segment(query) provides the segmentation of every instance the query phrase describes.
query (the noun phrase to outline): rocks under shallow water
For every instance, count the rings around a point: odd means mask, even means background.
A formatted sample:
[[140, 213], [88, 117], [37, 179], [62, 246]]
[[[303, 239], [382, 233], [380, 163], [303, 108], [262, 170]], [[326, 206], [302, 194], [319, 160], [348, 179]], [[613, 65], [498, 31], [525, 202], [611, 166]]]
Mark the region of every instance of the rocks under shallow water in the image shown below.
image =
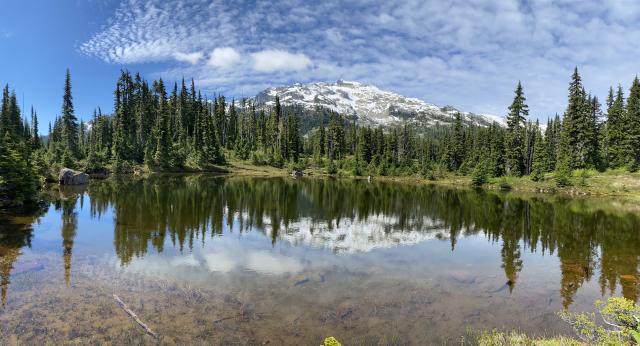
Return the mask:
[[288, 282], [291, 287], [294, 287], [304, 285], [311, 283], [321, 283], [325, 282], [325, 275], [321, 273], [301, 273], [303, 274], [294, 275], [288, 278]]
[[59, 174], [58, 180], [61, 185], [80, 185], [87, 184], [89, 180], [89, 176], [85, 173], [77, 171], [67, 168], [62, 168]]

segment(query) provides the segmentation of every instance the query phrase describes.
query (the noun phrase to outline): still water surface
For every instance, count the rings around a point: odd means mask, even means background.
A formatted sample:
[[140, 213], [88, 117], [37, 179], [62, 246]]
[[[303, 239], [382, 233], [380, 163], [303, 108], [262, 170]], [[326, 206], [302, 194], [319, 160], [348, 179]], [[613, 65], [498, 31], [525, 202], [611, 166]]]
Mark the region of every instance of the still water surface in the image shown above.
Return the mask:
[[614, 294], [638, 301], [640, 289], [640, 217], [588, 200], [520, 196], [410, 184], [345, 180], [218, 177], [204, 176], [153, 176], [145, 179], [119, 178], [93, 182], [86, 188], [56, 190], [52, 204], [36, 218], [12, 218], [0, 222], [0, 261], [2, 301], [0, 312], [0, 338], [10, 343], [92, 343], [149, 344], [156, 343], [115, 303], [114, 293], [155, 332], [161, 344], [273, 344], [318, 345], [325, 336], [335, 336], [345, 344], [437, 344], [458, 339], [469, 328], [518, 329], [531, 334], [571, 333], [555, 314], [560, 309], [591, 310], [593, 301]]

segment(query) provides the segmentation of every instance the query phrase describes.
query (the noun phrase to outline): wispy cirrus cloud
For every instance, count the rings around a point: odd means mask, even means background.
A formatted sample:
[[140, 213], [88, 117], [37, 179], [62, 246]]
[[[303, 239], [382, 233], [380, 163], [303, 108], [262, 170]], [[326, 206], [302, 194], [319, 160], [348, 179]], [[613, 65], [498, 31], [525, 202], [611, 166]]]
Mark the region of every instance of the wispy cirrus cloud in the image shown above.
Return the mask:
[[254, 93], [265, 87], [292, 82], [330, 81], [342, 78], [362, 81], [439, 104], [453, 104], [465, 110], [504, 114], [517, 80], [522, 80], [533, 114], [542, 118], [563, 111], [570, 70], [577, 65], [582, 69], [587, 88], [602, 96], [610, 84], [628, 83], [640, 68], [636, 58], [640, 53], [640, 27], [635, 24], [640, 20], [640, 3], [633, 1], [524, 0], [480, 1], [392, 0], [381, 2], [358, 0], [347, 2], [336, 0], [310, 2], [301, 0], [263, 1], [198, 1], [124, 0], [108, 24], [80, 47], [80, 51], [108, 62], [128, 64], [154, 62], [166, 62], [158, 73], [166, 77], [194, 76], [202, 88], [235, 94]]

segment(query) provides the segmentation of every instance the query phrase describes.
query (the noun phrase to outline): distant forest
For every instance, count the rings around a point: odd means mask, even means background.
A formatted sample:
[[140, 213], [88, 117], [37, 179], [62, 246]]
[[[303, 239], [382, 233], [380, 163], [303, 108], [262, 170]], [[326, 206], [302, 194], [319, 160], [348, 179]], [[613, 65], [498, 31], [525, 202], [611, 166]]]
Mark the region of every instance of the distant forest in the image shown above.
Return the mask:
[[528, 176], [537, 182], [551, 172], [558, 185], [566, 185], [575, 169], [620, 169], [637, 170], [640, 160], [640, 81], [635, 77], [626, 100], [622, 86], [609, 89], [604, 112], [598, 98], [586, 91], [576, 67], [569, 83], [567, 106], [563, 116], [556, 115], [548, 120], [543, 132], [538, 121], [531, 122], [523, 87], [518, 82], [512, 104], [508, 108], [507, 127], [496, 124], [488, 126], [464, 125], [460, 114], [456, 114], [453, 125], [441, 125], [418, 130], [413, 123], [387, 128], [360, 127], [354, 120], [326, 109], [306, 110], [299, 107], [283, 106], [276, 96], [273, 107], [258, 106], [250, 99], [230, 101], [220, 94], [209, 99], [196, 89], [193, 80], [167, 87], [162, 79], [149, 83], [138, 74], [122, 71], [114, 89], [114, 113], [105, 115], [98, 108], [87, 123], [78, 120], [73, 107], [71, 76], [67, 70], [60, 115], [49, 125], [48, 136], [41, 138], [37, 113], [32, 109], [29, 117], [23, 114], [17, 103], [16, 94], [7, 84], [3, 90], [0, 123], [0, 208], [24, 207], [35, 203], [45, 178], [55, 176], [62, 166], [90, 172], [128, 173], [136, 169], [155, 171], [209, 171], [232, 160], [243, 160], [255, 165], [267, 165], [294, 169], [319, 168], [332, 175], [341, 170], [357, 175], [419, 175], [427, 179], [437, 179], [446, 172], [472, 176], [475, 184], [480, 185], [489, 177]]

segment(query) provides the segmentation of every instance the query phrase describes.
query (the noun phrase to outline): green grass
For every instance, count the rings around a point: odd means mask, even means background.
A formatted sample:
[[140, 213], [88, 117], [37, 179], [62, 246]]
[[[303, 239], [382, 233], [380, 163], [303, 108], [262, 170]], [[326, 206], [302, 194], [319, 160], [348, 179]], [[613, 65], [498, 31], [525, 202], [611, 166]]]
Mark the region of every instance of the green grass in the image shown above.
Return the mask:
[[[527, 193], [578, 196], [615, 197], [617, 202], [640, 202], [640, 172], [631, 173], [623, 169], [618, 169], [601, 172], [594, 170], [577, 170], [568, 178], [568, 186], [559, 186], [553, 173], [547, 173], [538, 181], [533, 181], [529, 176], [521, 177], [506, 177], [490, 178], [482, 185], [483, 189]], [[225, 150], [226, 164], [217, 166], [211, 166], [204, 170], [196, 169], [184, 169], [179, 173], [189, 173], [204, 172], [242, 176], [289, 176], [293, 166], [287, 165], [280, 168], [264, 165], [254, 165], [251, 160], [240, 160], [231, 152]], [[471, 176], [441, 171], [436, 172], [434, 179], [427, 179], [418, 172], [391, 172], [383, 177], [373, 172], [374, 181], [385, 181], [423, 183], [460, 188], [466, 188], [471, 186], [472, 180]], [[342, 160], [333, 161], [336, 169], [335, 174], [328, 174], [326, 159], [324, 165], [318, 166], [310, 159], [304, 159], [295, 167], [304, 168], [304, 176], [327, 176], [363, 179], [369, 175], [369, 169], [362, 168], [359, 176], [354, 176], [354, 171], [348, 160]], [[148, 167], [133, 167], [134, 172], [149, 173]], [[392, 175], [398, 173], [403, 175]]]

